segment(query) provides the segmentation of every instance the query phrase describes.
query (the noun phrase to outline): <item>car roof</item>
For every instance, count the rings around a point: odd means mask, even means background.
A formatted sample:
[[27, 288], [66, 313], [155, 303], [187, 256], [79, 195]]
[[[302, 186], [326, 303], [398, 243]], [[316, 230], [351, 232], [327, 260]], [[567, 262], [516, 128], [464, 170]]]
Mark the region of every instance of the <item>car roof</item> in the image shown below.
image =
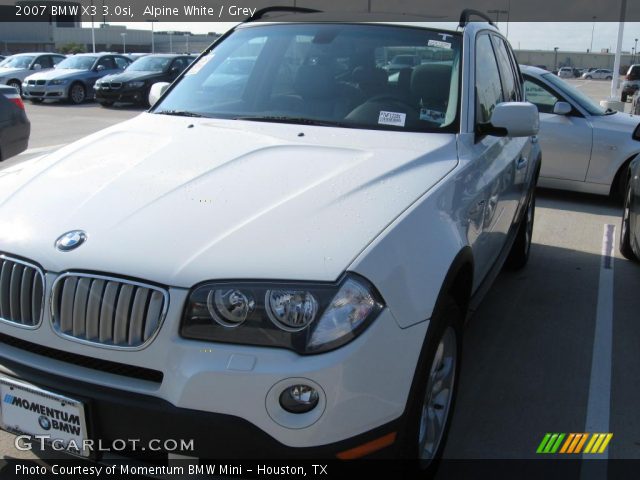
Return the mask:
[[18, 53], [11, 55], [10, 55], [6, 58], [11, 57], [24, 56], [45, 55], [49, 55], [64, 56], [64, 55], [54, 52], [20, 52], [22, 53]]
[[538, 67], [527, 65], [520, 65], [520, 69], [522, 73], [528, 73], [528, 74], [540, 76], [544, 74], [550, 73], [550, 72], [544, 69]]

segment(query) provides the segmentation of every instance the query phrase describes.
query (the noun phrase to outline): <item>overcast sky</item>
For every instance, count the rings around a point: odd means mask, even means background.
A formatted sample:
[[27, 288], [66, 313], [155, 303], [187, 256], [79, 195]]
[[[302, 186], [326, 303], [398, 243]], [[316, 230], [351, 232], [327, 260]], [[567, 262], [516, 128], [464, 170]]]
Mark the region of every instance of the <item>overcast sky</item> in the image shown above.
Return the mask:
[[[533, 22], [523, 23], [511, 22], [508, 26], [508, 37], [513, 47], [517, 49], [536, 49], [551, 50], [558, 46], [560, 50], [577, 51], [586, 51], [591, 46], [591, 37], [593, 28], [593, 51], [599, 52], [604, 48], [609, 48], [614, 52], [616, 47], [618, 30], [618, 23], [595, 23], [595, 29], [593, 23], [551, 23]], [[232, 27], [235, 23], [213, 22], [204, 23], [190, 22], [183, 23], [177, 22], [155, 22], [155, 31], [170, 30], [190, 31], [194, 33], [205, 33], [213, 31], [221, 33]], [[640, 38], [640, 23], [629, 23], [625, 23], [622, 50], [630, 52], [635, 45], [634, 39]], [[151, 30], [151, 23], [137, 22], [135, 23], [112, 23], [116, 25], [124, 25], [128, 28]], [[501, 22], [497, 25], [503, 33], [507, 34], [507, 22]], [[85, 22], [84, 26], [91, 26]]]

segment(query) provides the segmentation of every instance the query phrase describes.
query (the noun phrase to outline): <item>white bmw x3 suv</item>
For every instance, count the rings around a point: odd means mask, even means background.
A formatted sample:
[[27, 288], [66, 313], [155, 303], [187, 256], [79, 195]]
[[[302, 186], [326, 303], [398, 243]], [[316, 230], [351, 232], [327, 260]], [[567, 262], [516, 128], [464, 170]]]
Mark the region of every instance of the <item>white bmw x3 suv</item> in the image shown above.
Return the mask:
[[[528, 259], [534, 216], [534, 189], [540, 167], [537, 108], [523, 99], [523, 80], [508, 41], [488, 22], [469, 23], [466, 10], [457, 29], [414, 23], [326, 23], [322, 13], [296, 13], [279, 22], [245, 22], [206, 50], [168, 89], [149, 111], [41, 158], [0, 172], [0, 380], [3, 429], [52, 437], [71, 448], [88, 438], [106, 445], [117, 439], [193, 439], [191, 457], [358, 457], [368, 455], [407, 456], [432, 461], [442, 451], [456, 392], [463, 320], [505, 262], [521, 268]], [[419, 63], [392, 73], [383, 68], [392, 58], [408, 52], [421, 58]], [[240, 57], [247, 67], [232, 73], [226, 66]], [[125, 457], [147, 454], [126, 450]]]

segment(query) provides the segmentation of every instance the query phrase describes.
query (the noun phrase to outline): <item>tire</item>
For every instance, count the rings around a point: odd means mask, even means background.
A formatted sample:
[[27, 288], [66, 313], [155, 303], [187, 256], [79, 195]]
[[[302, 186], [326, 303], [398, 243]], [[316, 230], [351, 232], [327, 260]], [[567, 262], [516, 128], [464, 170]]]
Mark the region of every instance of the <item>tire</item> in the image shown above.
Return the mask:
[[448, 294], [436, 308], [428, 329], [414, 378], [405, 413], [403, 430], [401, 436], [402, 457], [409, 461], [411, 473], [415, 470], [432, 473], [437, 469], [446, 441], [454, 408], [459, 375], [462, 346], [462, 326], [464, 318], [464, 312]]
[[626, 103], [628, 98], [628, 96], [624, 91], [621, 95], [621, 101], [624, 103]]
[[43, 99], [39, 98], [31, 98], [30, 101], [33, 104], [41, 104], [43, 101]]
[[526, 210], [517, 231], [516, 238], [509, 254], [504, 265], [509, 269], [516, 270], [523, 268], [527, 263], [529, 259], [535, 215], [535, 189], [533, 189], [528, 200]]
[[586, 79], [591, 80], [592, 78], [593, 77], [589, 75], [585, 77]]
[[103, 100], [98, 102], [102, 107], [109, 107], [113, 106], [115, 102], [113, 101], [107, 101]]
[[612, 80], [612, 77], [611, 76], [607, 76], [606, 79], [607, 80]]
[[629, 178], [626, 189], [623, 213], [621, 224], [621, 228], [619, 248], [622, 255], [626, 258], [633, 261], [638, 262], [639, 260], [634, 251], [631, 242], [630, 222], [631, 190], [631, 182]]
[[9, 80], [11, 81], [7, 82], [7, 85], [12, 87], [16, 89], [21, 96], [22, 94], [21, 83], [17, 80]]
[[78, 105], [84, 102], [87, 98], [86, 93], [86, 88], [81, 83], [77, 82], [71, 85], [69, 89], [68, 98], [69, 102], [73, 104]]

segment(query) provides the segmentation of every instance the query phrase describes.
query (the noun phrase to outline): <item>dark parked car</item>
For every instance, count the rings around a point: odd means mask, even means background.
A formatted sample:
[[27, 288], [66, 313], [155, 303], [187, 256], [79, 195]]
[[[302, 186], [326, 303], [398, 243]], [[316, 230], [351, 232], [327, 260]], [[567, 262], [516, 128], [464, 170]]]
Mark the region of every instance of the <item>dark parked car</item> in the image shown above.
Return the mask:
[[27, 149], [30, 133], [30, 123], [27, 117], [22, 99], [16, 89], [8, 86], [0, 85], [0, 162]]
[[626, 102], [628, 98], [633, 96], [640, 88], [640, 64], [636, 64], [630, 66], [627, 72], [625, 80], [622, 85], [621, 101]]
[[149, 89], [155, 82], [171, 82], [197, 57], [187, 55], [155, 54], [141, 57], [132, 63], [124, 72], [108, 75], [97, 81], [94, 87], [96, 100], [103, 106], [109, 106], [117, 102], [132, 102], [147, 105]]
[[[630, 163], [627, 187], [625, 197], [620, 240], [620, 252], [628, 259], [636, 261], [640, 261], [640, 154]], [[640, 125], [634, 133], [634, 138], [640, 139]]]

